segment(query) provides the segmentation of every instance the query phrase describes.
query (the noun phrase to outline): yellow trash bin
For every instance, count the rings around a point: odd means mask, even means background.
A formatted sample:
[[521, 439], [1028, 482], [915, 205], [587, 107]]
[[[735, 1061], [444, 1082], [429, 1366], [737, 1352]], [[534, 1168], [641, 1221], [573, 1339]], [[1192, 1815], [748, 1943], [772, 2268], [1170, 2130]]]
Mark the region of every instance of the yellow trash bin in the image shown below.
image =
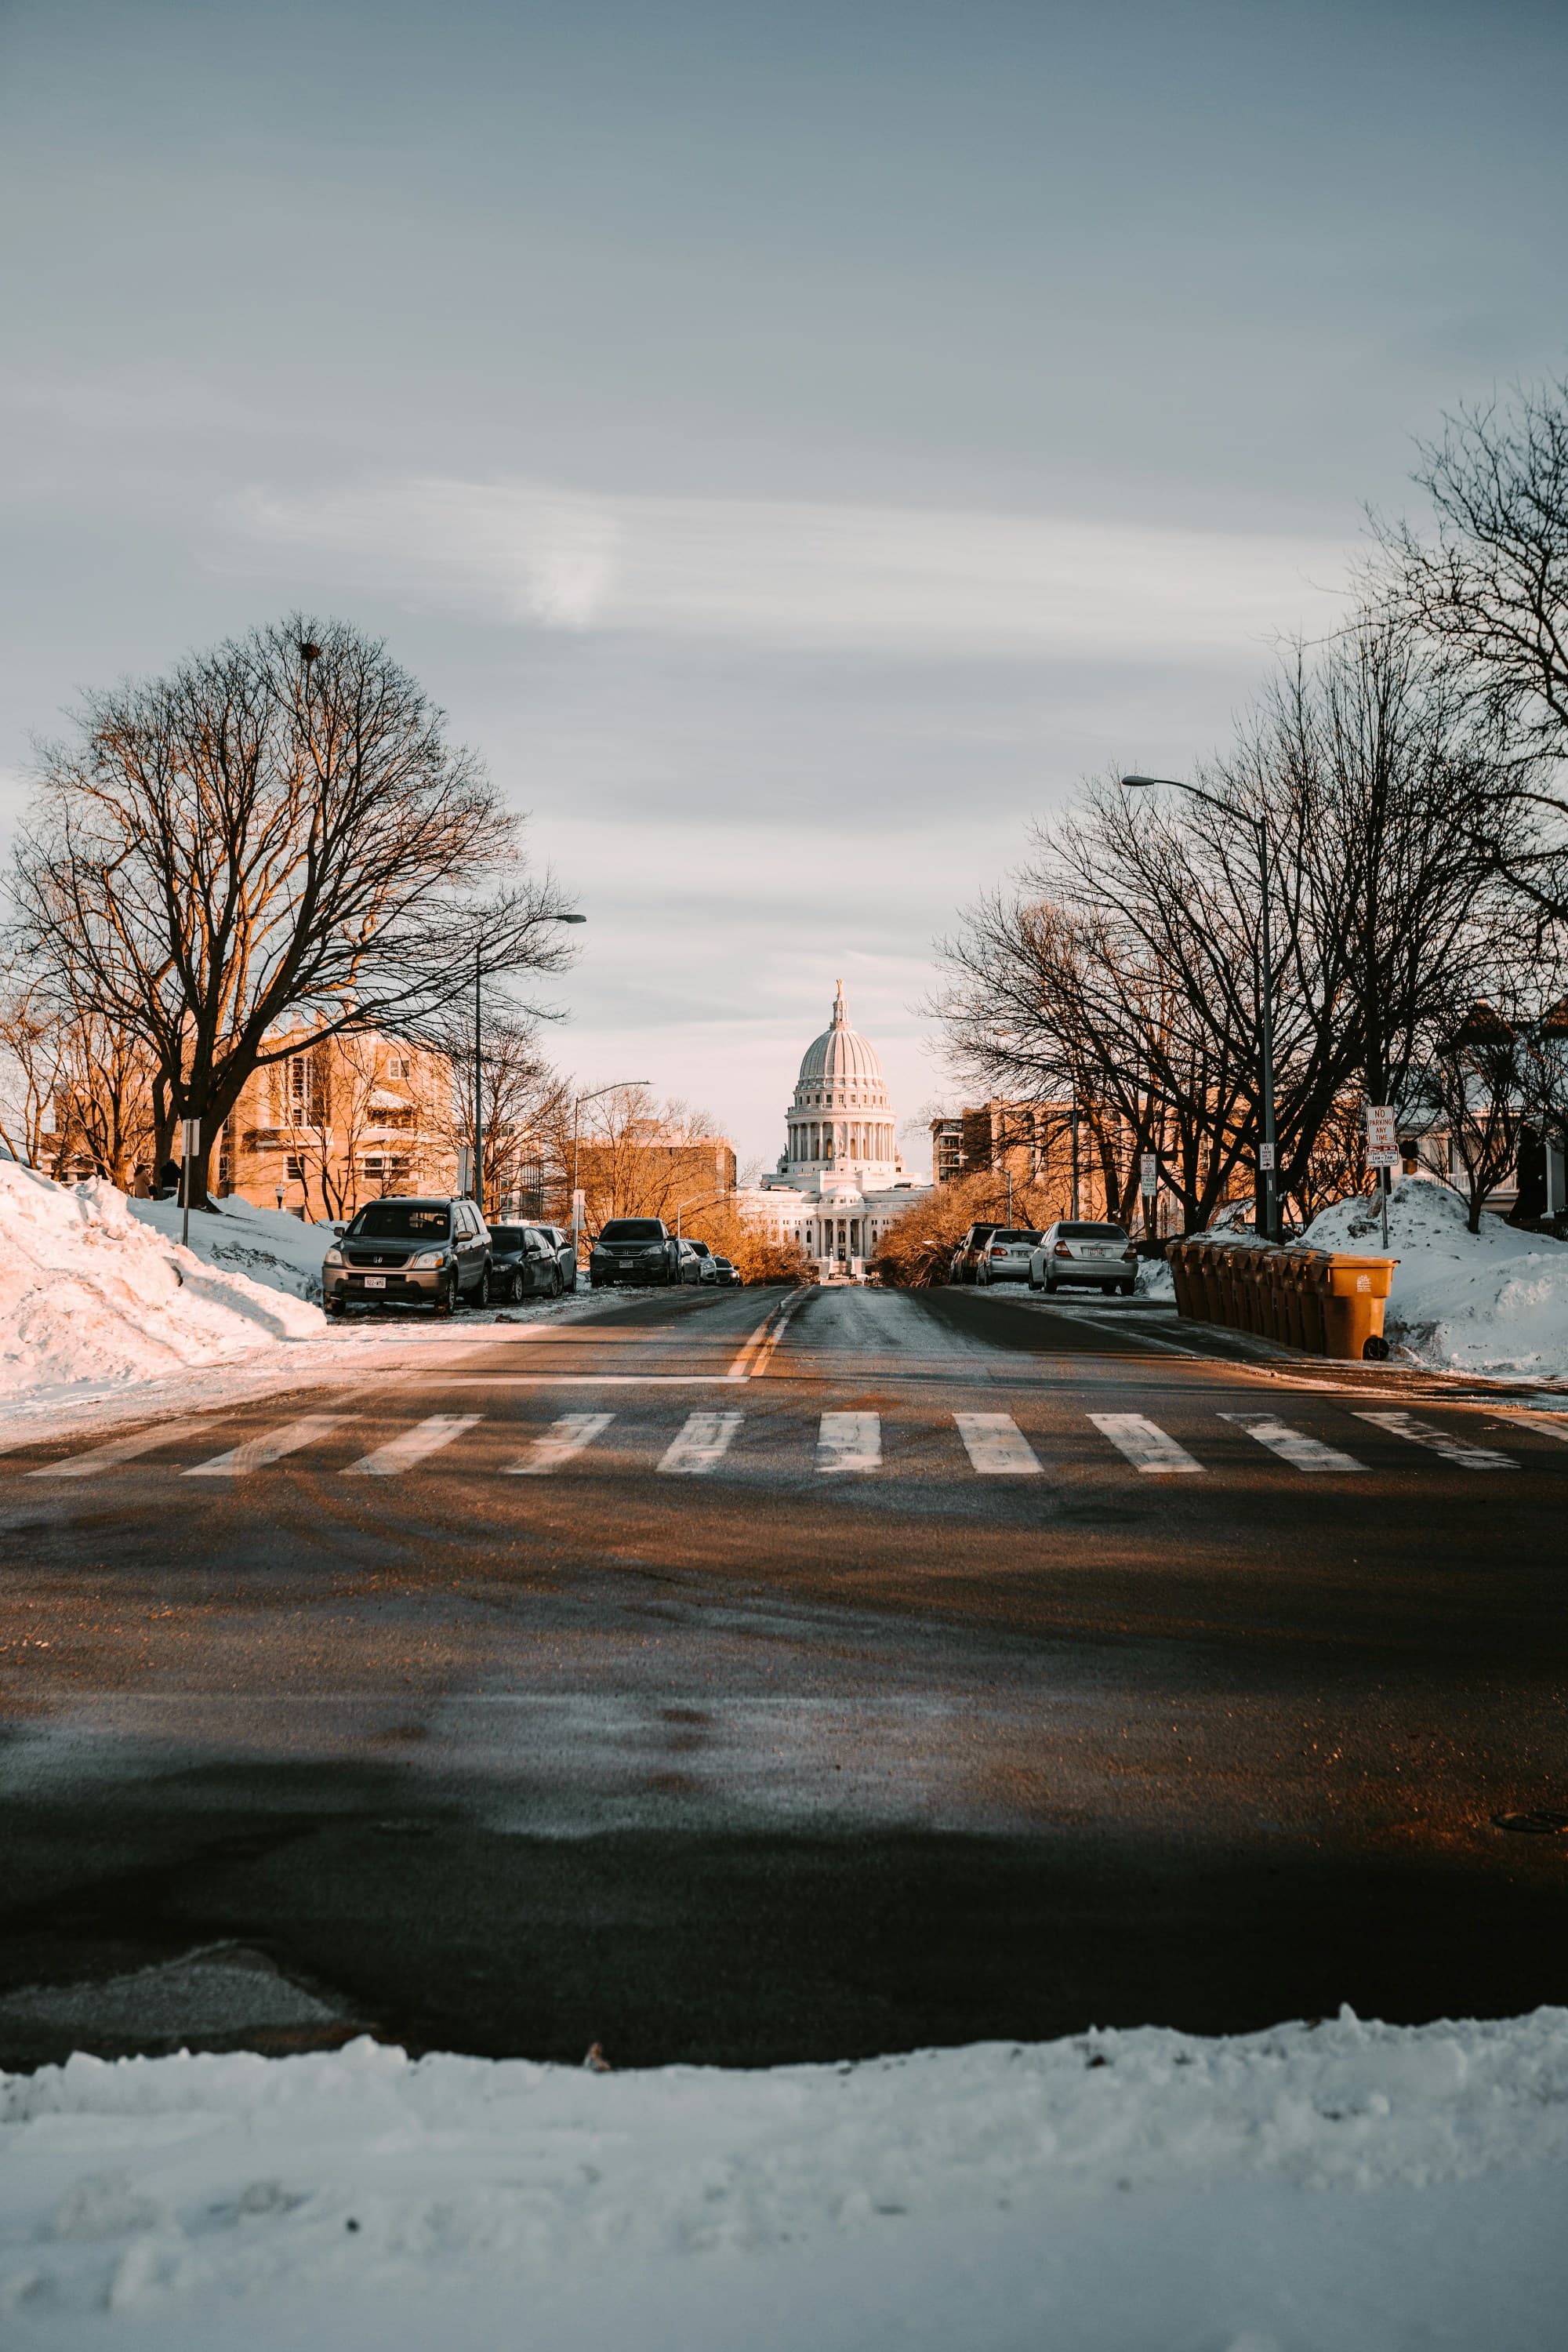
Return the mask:
[[1397, 1259], [1334, 1252], [1326, 1255], [1322, 1299], [1324, 1354], [1336, 1360], [1358, 1361], [1386, 1357], [1388, 1350], [1383, 1333], [1385, 1305]]

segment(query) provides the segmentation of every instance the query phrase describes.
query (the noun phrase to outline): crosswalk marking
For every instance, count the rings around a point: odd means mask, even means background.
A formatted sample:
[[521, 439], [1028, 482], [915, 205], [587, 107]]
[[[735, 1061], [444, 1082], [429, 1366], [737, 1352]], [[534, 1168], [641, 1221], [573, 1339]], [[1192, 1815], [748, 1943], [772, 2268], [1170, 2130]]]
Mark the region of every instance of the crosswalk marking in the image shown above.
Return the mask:
[[34, 1469], [25, 1475], [32, 1478], [83, 1477], [133, 1459], [153, 1450], [210, 1430], [211, 1416], [199, 1419], [186, 1419], [169, 1422]]
[[880, 1415], [873, 1411], [825, 1412], [820, 1418], [816, 1459], [817, 1472], [875, 1471], [881, 1466]]
[[710, 1472], [726, 1454], [743, 1418], [740, 1412], [697, 1411], [689, 1415], [679, 1433], [668, 1447], [658, 1466], [662, 1474], [690, 1475]]
[[1478, 1470], [1517, 1468], [1516, 1459], [1506, 1454], [1469, 1444], [1430, 1423], [1420, 1421], [1406, 1411], [1375, 1412], [1358, 1410], [1355, 1417], [1431, 1451], [1457, 1465]]
[[954, 1413], [953, 1418], [973, 1468], [980, 1475], [1039, 1475], [1043, 1471], [1040, 1462], [1011, 1416], [1006, 1413]]
[[611, 1423], [615, 1415], [605, 1412], [583, 1412], [563, 1415], [553, 1423], [549, 1432], [535, 1439], [527, 1455], [508, 1466], [506, 1475], [538, 1475], [552, 1474], [582, 1451]]
[[1090, 1413], [1088, 1418], [1141, 1473], [1156, 1475], [1166, 1474], [1203, 1473], [1204, 1466], [1150, 1419], [1139, 1414]]
[[400, 1475], [447, 1444], [484, 1418], [479, 1413], [454, 1415], [437, 1414], [420, 1421], [350, 1465], [344, 1470], [344, 1475], [389, 1476]]
[[1219, 1417], [1244, 1429], [1247, 1433], [1296, 1468], [1306, 1473], [1362, 1471], [1366, 1466], [1351, 1455], [1273, 1416], [1244, 1412], [1221, 1412]]
[[243, 1443], [234, 1448], [182, 1472], [183, 1476], [239, 1476], [266, 1466], [331, 1433], [347, 1416], [342, 1413], [309, 1414]]

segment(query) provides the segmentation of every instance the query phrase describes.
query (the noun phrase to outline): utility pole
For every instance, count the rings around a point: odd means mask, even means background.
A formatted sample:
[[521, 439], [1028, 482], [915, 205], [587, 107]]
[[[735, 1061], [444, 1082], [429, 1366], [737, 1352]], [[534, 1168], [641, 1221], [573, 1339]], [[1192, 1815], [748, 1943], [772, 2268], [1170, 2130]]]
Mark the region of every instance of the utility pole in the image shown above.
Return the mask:
[[484, 1213], [482, 1105], [481, 1000], [482, 952], [476, 945], [474, 988], [475, 1031], [473, 1083], [474, 1141], [474, 1196], [482, 1220]]

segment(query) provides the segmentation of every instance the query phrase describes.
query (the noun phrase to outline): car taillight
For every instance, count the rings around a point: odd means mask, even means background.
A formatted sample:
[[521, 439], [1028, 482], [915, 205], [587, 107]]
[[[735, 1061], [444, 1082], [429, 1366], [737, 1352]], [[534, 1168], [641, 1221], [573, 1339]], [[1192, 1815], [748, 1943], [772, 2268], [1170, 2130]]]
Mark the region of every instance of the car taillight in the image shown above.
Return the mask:
[[1135, 1246], [1130, 1244], [1122, 1254], [1124, 1260], [1136, 1262], [1137, 1253]]
[[1065, 1241], [1059, 1240], [1053, 1249], [1053, 1255], [1060, 1257], [1070, 1257], [1072, 1254], [1069, 1246]]

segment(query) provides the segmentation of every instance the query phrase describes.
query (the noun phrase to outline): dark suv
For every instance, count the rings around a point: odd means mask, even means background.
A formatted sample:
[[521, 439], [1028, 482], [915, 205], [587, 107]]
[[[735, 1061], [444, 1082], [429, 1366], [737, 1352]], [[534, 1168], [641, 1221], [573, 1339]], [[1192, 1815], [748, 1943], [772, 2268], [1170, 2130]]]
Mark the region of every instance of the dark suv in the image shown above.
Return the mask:
[[590, 1257], [591, 1286], [597, 1287], [620, 1283], [647, 1285], [677, 1286], [685, 1278], [682, 1252], [662, 1220], [628, 1218], [608, 1220], [593, 1243]]
[[490, 1293], [489, 1234], [472, 1200], [394, 1197], [374, 1202], [362, 1209], [325, 1255], [322, 1276], [324, 1310], [337, 1316], [350, 1305], [429, 1304], [437, 1315], [449, 1315], [460, 1297], [478, 1307], [489, 1304]]
[[973, 1223], [959, 1244], [951, 1262], [949, 1279], [955, 1283], [973, 1283], [978, 1280], [980, 1265], [992, 1238], [1002, 1228], [994, 1223]]

